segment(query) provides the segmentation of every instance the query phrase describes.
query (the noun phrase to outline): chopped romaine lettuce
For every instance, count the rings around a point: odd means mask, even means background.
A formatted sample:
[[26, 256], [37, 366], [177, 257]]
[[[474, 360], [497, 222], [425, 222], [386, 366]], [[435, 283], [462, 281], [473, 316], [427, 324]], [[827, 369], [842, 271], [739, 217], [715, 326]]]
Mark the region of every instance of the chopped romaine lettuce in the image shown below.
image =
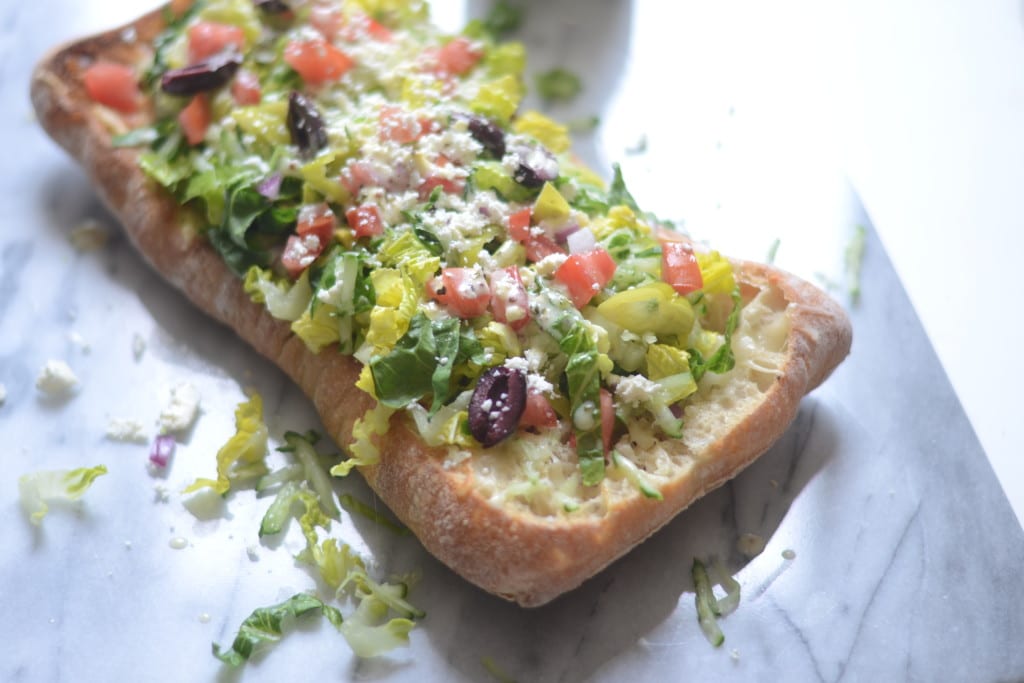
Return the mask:
[[32, 472], [21, 476], [18, 481], [20, 500], [23, 508], [33, 524], [39, 525], [49, 510], [47, 501], [56, 499], [71, 501], [77, 500], [83, 496], [95, 479], [107, 473], [107, 468], [101, 464], [97, 466], [64, 470], [49, 470]]
[[216, 480], [199, 478], [183, 492], [190, 493], [209, 487], [223, 496], [230, 488], [232, 479], [266, 474], [264, 459], [267, 452], [268, 431], [262, 416], [262, 399], [258, 393], [253, 392], [249, 400], [239, 404], [235, 412], [236, 432], [217, 453], [217, 476]]
[[562, 102], [570, 100], [577, 96], [582, 90], [582, 83], [577, 75], [563, 68], [557, 67], [541, 73], [536, 76], [536, 85], [538, 93], [545, 100]]
[[263, 645], [277, 642], [283, 636], [282, 623], [287, 616], [297, 618], [318, 609], [339, 631], [343, 621], [341, 613], [337, 608], [328, 605], [312, 595], [305, 593], [299, 593], [279, 604], [254, 610], [250, 616], [244, 620], [230, 648], [223, 650], [215, 642], [212, 647], [214, 656], [232, 667], [240, 666], [248, 660], [256, 648]]

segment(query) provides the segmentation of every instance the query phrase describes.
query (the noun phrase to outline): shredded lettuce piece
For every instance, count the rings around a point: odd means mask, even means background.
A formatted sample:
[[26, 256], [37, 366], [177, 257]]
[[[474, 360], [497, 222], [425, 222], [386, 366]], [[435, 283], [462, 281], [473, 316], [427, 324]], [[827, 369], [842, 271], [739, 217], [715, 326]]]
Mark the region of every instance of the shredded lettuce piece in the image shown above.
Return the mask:
[[379, 450], [373, 440], [374, 435], [382, 435], [387, 432], [394, 409], [387, 406], [382, 403], [378, 403], [354, 423], [353, 430], [353, 441], [350, 447], [351, 457], [333, 466], [330, 471], [331, 476], [347, 476], [353, 467], [374, 465], [379, 462]]
[[107, 474], [108, 470], [103, 464], [98, 466], [72, 469], [35, 471], [18, 477], [20, 503], [34, 525], [39, 525], [49, 510], [48, 500], [61, 500], [74, 501], [80, 499], [98, 477]]
[[731, 344], [731, 338], [738, 326], [742, 304], [742, 299], [739, 289], [735, 288], [732, 293], [733, 307], [727, 319], [723, 342], [709, 359], [705, 360], [697, 349], [690, 349], [690, 365], [694, 380], [698, 382], [705, 372], [709, 371], [720, 374], [730, 371], [735, 365], [735, 359]]
[[337, 320], [338, 313], [336, 308], [328, 304], [322, 304], [306, 309], [299, 318], [292, 323], [291, 328], [294, 333], [299, 336], [310, 350], [317, 354], [323, 348], [339, 341], [340, 337], [340, 332]]
[[239, 404], [235, 412], [236, 432], [217, 453], [217, 480], [199, 478], [183, 491], [187, 494], [209, 487], [221, 495], [226, 494], [230, 488], [232, 478], [260, 475], [267, 473], [264, 458], [267, 452], [268, 431], [262, 416], [262, 399], [258, 393], [253, 392], [249, 400]]
[[309, 273], [308, 268], [293, 284], [283, 279], [276, 279], [271, 271], [254, 265], [250, 267], [246, 273], [243, 285], [246, 292], [255, 303], [264, 303], [272, 316], [278, 319], [293, 322], [299, 319], [307, 309], [313, 293], [309, 281]]
[[560, 154], [568, 150], [571, 144], [567, 128], [538, 112], [531, 109], [518, 116], [513, 124], [513, 128], [516, 133], [531, 136], [543, 144], [553, 153]]
[[320, 458], [314, 447], [319, 438], [318, 434], [312, 430], [305, 435], [290, 431], [286, 432], [284, 436], [287, 445], [278, 449], [280, 452], [292, 452], [302, 465], [306, 479], [313, 490], [317, 494], [324, 512], [329, 516], [336, 519], [339, 517], [339, 510], [334, 501], [334, 491], [333, 486], [325, 469], [320, 463]]
[[230, 648], [223, 650], [215, 642], [212, 647], [214, 656], [230, 666], [237, 667], [245, 663], [258, 647], [279, 641], [283, 634], [282, 623], [286, 617], [297, 618], [318, 609], [339, 631], [344, 621], [340, 610], [326, 604], [314, 596], [306, 593], [299, 593], [279, 604], [254, 610], [250, 616], [243, 621]]
[[857, 225], [854, 234], [846, 248], [844, 257], [846, 288], [852, 304], [856, 304], [859, 300], [861, 292], [861, 272], [866, 242], [867, 230], [863, 225]]
[[477, 113], [497, 120], [506, 124], [513, 116], [523, 96], [523, 87], [519, 80], [516, 76], [508, 74], [482, 84], [476, 95], [470, 103], [470, 108]]
[[505, 0], [499, 0], [491, 8], [483, 21], [483, 26], [495, 39], [507, 33], [515, 31], [521, 24], [523, 17], [523, 10], [521, 6], [512, 5]]
[[656, 500], [663, 500], [663, 496], [657, 488], [653, 486], [644, 474], [632, 461], [621, 455], [616, 451], [612, 451], [612, 461], [616, 469], [620, 469], [627, 480], [635, 486], [645, 497]]
[[724, 641], [724, 635], [717, 623], [716, 616], [718, 612], [718, 607], [705, 566], [699, 559], [694, 558], [691, 572], [695, 587], [695, 602], [700, 626], [707, 640], [715, 647], [720, 647]]
[[557, 67], [536, 75], [536, 83], [537, 91], [544, 100], [562, 102], [570, 100], [577, 96], [582, 90], [582, 84], [580, 78], [575, 74], [563, 68]]
[[409, 641], [409, 633], [415, 624], [412, 620], [404, 618], [387, 619], [389, 605], [372, 594], [362, 598], [354, 613], [340, 625], [339, 629], [352, 650], [357, 656], [369, 658], [381, 655], [399, 646], [407, 645]]
[[730, 293], [736, 288], [736, 284], [731, 263], [717, 251], [712, 251], [707, 253], [698, 252], [695, 254], [699, 265], [703, 281], [702, 291], [709, 294], [720, 293]]
[[307, 549], [300, 558], [306, 560], [311, 548], [317, 545], [316, 527], [330, 528], [330, 518], [322, 511], [320, 497], [303, 484], [292, 481], [283, 486], [263, 517], [259, 531], [259, 536], [273, 535], [281, 532], [291, 515], [295, 503], [301, 503], [305, 510], [299, 518], [300, 527], [307, 541]]
[[349, 545], [330, 537], [311, 549], [311, 556], [322, 577], [327, 585], [338, 590], [351, 574], [357, 570], [365, 570], [365, 564], [361, 557]]

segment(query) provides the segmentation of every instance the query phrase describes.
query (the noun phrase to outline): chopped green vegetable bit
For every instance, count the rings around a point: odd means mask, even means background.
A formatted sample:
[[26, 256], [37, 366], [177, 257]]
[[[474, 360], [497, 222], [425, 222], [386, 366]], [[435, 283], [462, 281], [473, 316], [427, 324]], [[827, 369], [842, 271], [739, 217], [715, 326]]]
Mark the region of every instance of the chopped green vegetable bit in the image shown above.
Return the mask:
[[544, 100], [562, 102], [570, 100], [578, 95], [582, 89], [582, 84], [578, 76], [563, 68], [555, 68], [536, 75], [535, 83], [539, 94]]
[[311, 594], [299, 593], [279, 604], [254, 610], [250, 616], [244, 620], [230, 648], [223, 650], [215, 642], [212, 647], [214, 655], [223, 662], [233, 667], [238, 667], [246, 662], [258, 646], [279, 641], [283, 635], [282, 622], [287, 617], [297, 618], [318, 609], [339, 631], [343, 622], [341, 612], [336, 608], [328, 605]]
[[724, 640], [724, 635], [717, 623], [716, 617], [719, 612], [717, 602], [713, 592], [711, 583], [704, 565], [700, 560], [694, 558], [691, 572], [695, 587], [695, 601], [699, 623], [704, 634], [710, 643], [716, 647], [722, 646]]
[[861, 271], [864, 254], [867, 230], [864, 226], [858, 225], [852, 238], [846, 248], [845, 255], [845, 265], [846, 289], [852, 303], [856, 304], [859, 300], [861, 292]]
[[493, 37], [497, 38], [518, 29], [522, 22], [523, 16], [523, 9], [517, 5], [513, 5], [503, 0], [498, 0], [490, 10], [483, 22], [483, 26]]

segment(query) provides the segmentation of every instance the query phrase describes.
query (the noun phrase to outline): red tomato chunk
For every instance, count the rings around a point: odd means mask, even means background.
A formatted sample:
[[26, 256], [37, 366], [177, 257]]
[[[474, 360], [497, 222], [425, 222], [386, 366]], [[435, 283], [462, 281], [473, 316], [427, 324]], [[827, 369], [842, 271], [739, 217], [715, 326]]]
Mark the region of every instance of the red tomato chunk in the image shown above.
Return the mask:
[[681, 295], [686, 295], [702, 288], [703, 282], [700, 268], [691, 246], [687, 243], [674, 241], [662, 243], [662, 279], [669, 284]]
[[530, 320], [528, 295], [519, 273], [518, 267], [513, 265], [491, 273], [490, 277], [491, 299], [491, 307], [495, 321], [508, 324], [512, 329], [517, 331], [523, 328]]
[[346, 211], [346, 219], [350, 227], [358, 237], [370, 236], [374, 236], [383, 234], [384, 226], [378, 207], [372, 204], [367, 204], [361, 206], [355, 207]]
[[455, 316], [465, 319], [475, 318], [486, 312], [491, 297], [490, 288], [479, 269], [455, 267], [443, 269], [441, 275], [432, 279], [427, 285], [427, 295], [442, 304]]
[[87, 93], [92, 100], [100, 104], [107, 106], [123, 113], [132, 113], [137, 111], [142, 103], [142, 96], [134, 70], [127, 66], [107, 61], [99, 61], [87, 68], [83, 76], [84, 83]]
[[572, 254], [566, 260], [555, 272], [554, 278], [565, 286], [574, 305], [578, 308], [582, 308], [598, 293], [607, 285], [614, 275], [616, 268], [616, 263], [609, 253], [603, 248], [598, 248], [583, 254]]
[[245, 37], [241, 28], [232, 25], [213, 22], [200, 22], [188, 28], [188, 50], [190, 63], [198, 63], [220, 52], [229, 46], [233, 46], [240, 51], [244, 50], [245, 42]]
[[284, 61], [298, 73], [306, 83], [315, 85], [339, 80], [356, 63], [349, 56], [325, 40], [317, 39], [298, 41], [289, 43], [284, 50]]

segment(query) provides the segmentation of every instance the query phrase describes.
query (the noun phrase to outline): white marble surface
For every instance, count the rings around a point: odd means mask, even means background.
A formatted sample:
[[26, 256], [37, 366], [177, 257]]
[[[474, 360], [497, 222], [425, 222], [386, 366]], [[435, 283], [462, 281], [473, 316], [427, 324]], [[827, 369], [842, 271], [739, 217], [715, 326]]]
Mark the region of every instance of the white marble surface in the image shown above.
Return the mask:
[[[232, 430], [234, 406], [251, 385], [264, 395], [271, 434], [317, 426], [309, 405], [278, 372], [204, 318], [150, 272], [126, 243], [75, 167], [46, 139], [28, 115], [26, 88], [31, 66], [49, 44], [128, 19], [145, 7], [131, 3], [45, 1], [0, 6], [0, 172], [11, 198], [0, 226], [0, 381], [8, 391], [0, 413], [6, 484], [0, 487], [0, 511], [8, 523], [0, 566], [0, 681], [188, 680], [489, 680], [482, 657], [519, 681], [674, 680], [689, 670], [716, 680], [1021, 680], [1024, 676], [1022, 585], [1016, 578], [1024, 557], [1024, 536], [879, 240], [870, 232], [860, 305], [853, 308], [855, 352], [828, 383], [808, 399], [788, 436], [745, 473], [686, 512], [652, 539], [575, 592], [541, 609], [524, 611], [481, 593], [433, 561], [415, 542], [361, 519], [344, 519], [335, 532], [378, 560], [381, 572], [422, 571], [413, 599], [428, 613], [408, 649], [376, 662], [355, 662], [331, 627], [309, 620], [240, 673], [227, 672], [210, 654], [210, 642], [228, 643], [249, 611], [317, 585], [290, 557], [302, 544], [296, 528], [280, 543], [260, 544], [255, 531], [267, 501], [244, 492], [215, 507], [191, 505], [178, 493], [194, 476], [211, 474], [213, 455]], [[579, 143], [595, 165], [621, 160], [637, 199], [734, 254], [761, 258], [778, 237], [778, 263], [808, 277], [842, 278], [842, 251], [856, 223], [868, 223], [847, 183], [832, 124], [832, 63], [807, 54], [831, 55], [839, 19], [809, 2], [680, 3], [670, 22], [660, 2], [532, 2], [522, 34], [533, 49], [535, 69], [562, 63], [584, 74], [587, 91], [560, 116], [601, 114], [601, 128]], [[136, 418], [155, 434], [155, 420], [175, 383], [191, 381], [202, 394], [202, 414], [179, 448], [166, 478], [149, 474], [144, 445], [111, 442], [103, 436], [111, 417]], [[110, 468], [79, 505], [55, 506], [39, 530], [26, 522], [17, 504], [16, 477], [29, 470], [97, 464]], [[720, 651], [708, 646], [697, 626], [688, 568], [694, 555], [721, 557], [743, 585], [741, 608], [722, 622], [727, 641]], [[66, 360], [82, 381], [65, 401], [44, 401], [34, 389], [35, 374], [50, 357]], [[85, 218], [106, 224], [112, 237], [102, 250], [79, 252], [68, 235]], [[764, 553], [749, 561], [734, 549], [741, 533], [759, 533], [769, 541]], [[338, 485], [369, 501], [365, 486], [355, 478]], [[448, 4], [442, 19], [454, 26], [464, 6]], [[140, 357], [132, 351], [136, 335], [146, 343]]]

